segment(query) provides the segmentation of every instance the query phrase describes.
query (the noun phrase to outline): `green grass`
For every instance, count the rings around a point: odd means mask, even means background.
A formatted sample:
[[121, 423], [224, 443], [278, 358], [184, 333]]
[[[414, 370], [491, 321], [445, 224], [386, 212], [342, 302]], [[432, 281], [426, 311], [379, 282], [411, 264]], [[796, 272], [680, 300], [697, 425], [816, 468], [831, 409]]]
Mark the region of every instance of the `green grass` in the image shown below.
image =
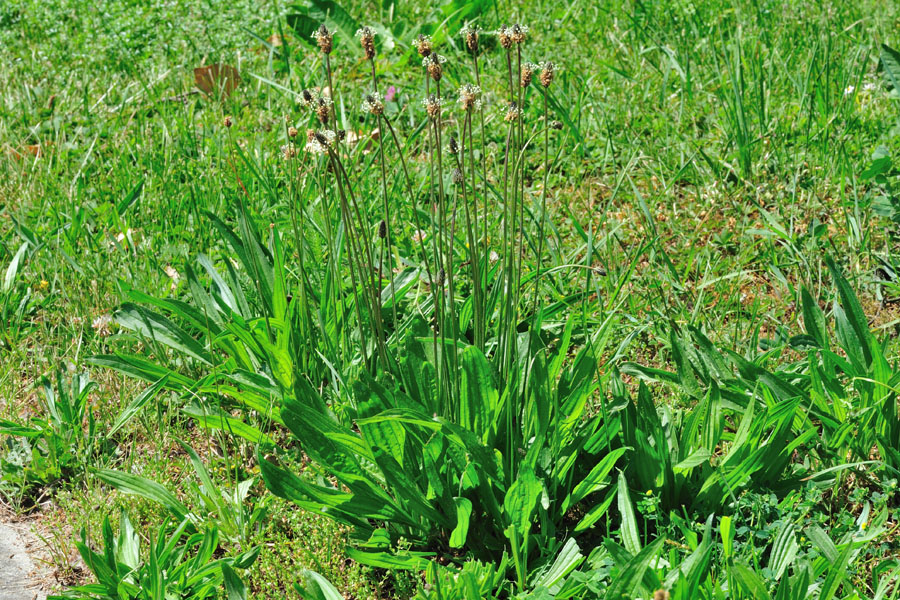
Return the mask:
[[[830, 480], [780, 487], [824, 468], [868, 460], [864, 450], [842, 446], [823, 412], [806, 412], [815, 362], [796, 335], [811, 334], [801, 290], [823, 309], [831, 330], [835, 282], [825, 256], [833, 256], [858, 297], [888, 364], [897, 363], [900, 104], [880, 63], [881, 43], [900, 48], [900, 7], [868, 0], [854, 3], [775, 1], [342, 3], [347, 17], [332, 12], [329, 23], [357, 22], [377, 26], [379, 90], [396, 85], [398, 102], [387, 109], [403, 141], [419, 204], [428, 196], [420, 58], [410, 46], [418, 33], [432, 33], [445, 64], [443, 91], [449, 96], [473, 77], [458, 31], [467, 10], [477, 14], [482, 28], [518, 21], [530, 26], [525, 59], [561, 67], [552, 86], [549, 118], [563, 123], [550, 140], [551, 170], [543, 169], [543, 133], [526, 156], [522, 313], [499, 312], [489, 331], [530, 323], [536, 254], [542, 255], [539, 291], [546, 313], [535, 342], [556, 352], [567, 316], [576, 322], [570, 348], [561, 348], [566, 369], [575, 364], [576, 351], [589, 347], [597, 371], [584, 419], [626, 415], [630, 405], [643, 433], [653, 430], [642, 393], [658, 406], [667, 436], [706, 401], [712, 381], [724, 392], [759, 394], [756, 378], [696, 375], [696, 389], [678, 357], [686, 352], [697, 363], [695, 327], [720, 350], [727, 349], [805, 390], [786, 440], [815, 424], [816, 440], [791, 459], [784, 473], [716, 504], [714, 582], [756, 585], [728, 560], [719, 515], [730, 514], [735, 524], [736, 553], [765, 577], [770, 545], [787, 521], [800, 538], [814, 524], [838, 542], [843, 536], [865, 539], [863, 514], [883, 514], [883, 532], [865, 543], [837, 597], [850, 597], [851, 587], [872, 598], [879, 581], [878, 563], [898, 556], [896, 472], [883, 452], [871, 457], [881, 465], [836, 471]], [[320, 292], [336, 350], [291, 338], [292, 364], [320, 392], [345, 426], [363, 414], [332, 377], [355, 379], [363, 369], [354, 305], [349, 292], [340, 304], [321, 289], [303, 287], [305, 268], [317, 281], [327, 282], [334, 253], [327, 228], [350, 219], [324, 217], [329, 198], [305, 162], [302, 176], [290, 177], [280, 150], [286, 142], [286, 114], [305, 136], [307, 115], [291, 92], [324, 85], [322, 57], [305, 31], [323, 16], [278, 3], [10, 1], [0, 6], [0, 420], [44, 418], [39, 381], [66, 373], [87, 371], [98, 386], [88, 396], [99, 437], [147, 386], [89, 359], [118, 352], [139, 355], [188, 379], [202, 382], [214, 368], [153, 340], [141, 328], [103, 319], [128, 301], [147, 306], [148, 298], [197, 303], [188, 269], [209, 279], [196, 258], [206, 254], [221, 271], [234, 264], [258, 321], [247, 330], [272, 340], [258, 277], [238, 256], [208, 215], [238, 230], [243, 213], [266, 249], [281, 234], [283, 267], [290, 292]], [[115, 523], [126, 507], [137, 530], [155, 531], [166, 512], [157, 505], [107, 488], [92, 472], [97, 468], [123, 469], [177, 489], [197, 478], [179, 440], [186, 440], [206, 461], [218, 486], [259, 475], [255, 443], [198, 427], [184, 409], [193, 401], [204, 408], [213, 392], [188, 392], [170, 382], [112, 437], [56, 473], [22, 483], [8, 473], [0, 492], [14, 510], [38, 510], [52, 536], [54, 563], [67, 577], [85, 577], [75, 569], [74, 542], [82, 526], [95, 542], [105, 516]], [[340, 591], [356, 597], [411, 597], [421, 573], [376, 567], [348, 559], [354, 529], [268, 493], [257, 478], [250, 493], [270, 514], [247, 540], [223, 543], [223, 553], [262, 548], [255, 565], [242, 574], [252, 597], [266, 597], [266, 590], [291, 588], [305, 567], [325, 575]], [[615, 472], [601, 495], [611, 506], [580, 550], [605, 549], [579, 568], [608, 593], [625, 556], [603, 539], [615, 539], [632, 555], [666, 537], [670, 542], [662, 552], [674, 569], [688, 553], [703, 548], [705, 514], [678, 508], [686, 504], [656, 473], [636, 473], [624, 462], [639, 525], [637, 540], [625, 538]], [[392, 211], [393, 260], [419, 264], [412, 204], [390, 136], [383, 130], [389, 175], [382, 179], [377, 148], [346, 157], [364, 211], [359, 239], [375, 239], [386, 182]], [[369, 65], [351, 32], [338, 31], [332, 59], [341, 125], [361, 136], [378, 125], [358, 111], [363, 94], [371, 88]], [[506, 131], [502, 116], [507, 65], [494, 41], [480, 59], [489, 129], [483, 160], [499, 186]], [[271, 415], [235, 410], [233, 414], [268, 434], [279, 450], [263, 445], [265, 456], [321, 485], [326, 471], [300, 455], [296, 428], [271, 426]], [[192, 68], [218, 62], [235, 65], [242, 84], [226, 99], [196, 92]], [[860, 408], [878, 395], [856, 377], [880, 380], [874, 368], [840, 371], [830, 401]], [[452, 407], [462, 388], [451, 351], [421, 350], [434, 363], [441, 406]], [[431, 287], [417, 285], [401, 307], [402, 320], [419, 311], [431, 318]], [[471, 296], [465, 240], [452, 263], [461, 301]], [[532, 571], [554, 556], [565, 539], [539, 541], [524, 561]], [[525, 110], [526, 136], [539, 130], [542, 98], [533, 83]], [[488, 348], [500, 395], [519, 372]], [[500, 218], [478, 223], [506, 262]], [[310, 242], [302, 252], [295, 242], [294, 205], [307, 206], [302, 227]], [[406, 530], [392, 549], [435, 550]], [[365, 352], [375, 365], [371, 372], [385, 378], [388, 363], [374, 342]], [[4, 462], [22, 455], [21, 438], [2, 436]], [[824, 551], [803, 537], [797, 560], [815, 562]], [[454, 99], [445, 106], [447, 130], [463, 127]], [[829, 342], [840, 357], [854, 351], [838, 331]], [[539, 208], [546, 176], [547, 226], [539, 235]], [[723, 449], [742, 413], [725, 416]], [[507, 565], [519, 592], [525, 587], [519, 563]], [[195, 326], [188, 331], [211, 348], [215, 337]], [[678, 463], [620, 439], [641, 456]], [[387, 306], [382, 319], [391, 332], [402, 330]], [[461, 561], [466, 550], [439, 548], [450, 561]], [[385, 355], [402, 347], [400, 333], [386, 343]], [[177, 492], [190, 508], [204, 510], [190, 494]], [[584, 505], [560, 522], [572, 528]], [[516, 478], [512, 455], [507, 455], [510, 486]], [[337, 290], [351, 290], [345, 269]], [[230, 355], [220, 347], [212, 356], [222, 362]], [[296, 331], [315, 331], [312, 318]], [[678, 488], [686, 499], [699, 490]], [[310, 348], [328, 357], [327, 368]]]

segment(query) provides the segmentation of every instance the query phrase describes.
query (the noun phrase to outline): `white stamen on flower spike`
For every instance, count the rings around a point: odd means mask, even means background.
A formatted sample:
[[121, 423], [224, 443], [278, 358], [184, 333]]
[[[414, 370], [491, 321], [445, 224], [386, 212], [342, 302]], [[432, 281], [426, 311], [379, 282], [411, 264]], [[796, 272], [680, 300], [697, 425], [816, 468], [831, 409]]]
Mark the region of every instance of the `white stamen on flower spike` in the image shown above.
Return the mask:
[[413, 43], [419, 55], [423, 57], [427, 57], [431, 54], [433, 49], [431, 37], [428, 35], [420, 34]]
[[330, 54], [333, 48], [333, 33], [328, 30], [326, 26], [323, 23], [316, 31], [312, 33], [312, 36], [316, 41], [321, 51], [325, 54]]
[[442, 78], [443, 65], [447, 59], [443, 56], [436, 53], [432, 53], [425, 57], [424, 56], [422, 63], [430, 77], [437, 82]]
[[478, 53], [479, 37], [481, 30], [475, 26], [467, 23], [460, 31], [459, 33], [464, 39], [467, 49], [472, 53]]
[[377, 33], [372, 27], [365, 26], [356, 31], [356, 36], [359, 38], [364, 51], [365, 57], [368, 60], [374, 59], [375, 55], [374, 37]]
[[429, 117], [433, 119], [440, 118], [441, 108], [443, 104], [443, 99], [432, 94], [423, 100], [423, 105]]
[[382, 115], [384, 112], [384, 106], [380, 99], [375, 94], [367, 94], [364, 98], [361, 108], [364, 112], [375, 115]]
[[473, 109], [479, 109], [481, 105], [480, 94], [481, 96], [481, 88], [475, 85], [469, 84], [463, 84], [458, 90], [458, 102], [461, 108], [465, 111], [470, 111]]

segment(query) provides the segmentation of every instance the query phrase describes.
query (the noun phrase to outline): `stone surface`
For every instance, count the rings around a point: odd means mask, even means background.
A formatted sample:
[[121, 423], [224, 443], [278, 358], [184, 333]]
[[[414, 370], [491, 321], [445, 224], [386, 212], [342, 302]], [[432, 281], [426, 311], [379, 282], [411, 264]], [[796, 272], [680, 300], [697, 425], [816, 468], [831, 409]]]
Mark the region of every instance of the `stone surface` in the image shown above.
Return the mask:
[[26, 540], [29, 535], [28, 526], [0, 522], [0, 600], [44, 600], [47, 595], [38, 577], [38, 568], [27, 551]]

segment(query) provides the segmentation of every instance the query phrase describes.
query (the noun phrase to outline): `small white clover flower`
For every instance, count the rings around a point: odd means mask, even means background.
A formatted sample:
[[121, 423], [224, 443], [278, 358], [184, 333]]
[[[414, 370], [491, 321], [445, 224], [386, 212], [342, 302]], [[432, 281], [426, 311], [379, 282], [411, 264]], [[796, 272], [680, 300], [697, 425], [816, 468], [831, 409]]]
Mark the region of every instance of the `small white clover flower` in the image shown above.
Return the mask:
[[108, 337], [111, 333], [111, 326], [113, 322], [112, 316], [108, 314], [103, 314], [94, 319], [92, 323], [92, 328], [96, 330], [99, 336], [104, 337]]

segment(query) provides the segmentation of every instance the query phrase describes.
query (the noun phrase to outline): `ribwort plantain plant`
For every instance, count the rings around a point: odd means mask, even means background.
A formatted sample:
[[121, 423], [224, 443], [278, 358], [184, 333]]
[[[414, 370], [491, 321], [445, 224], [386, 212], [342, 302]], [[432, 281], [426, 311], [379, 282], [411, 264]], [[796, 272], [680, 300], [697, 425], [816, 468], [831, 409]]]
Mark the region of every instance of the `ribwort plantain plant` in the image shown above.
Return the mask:
[[[267, 482], [274, 491], [306, 506], [326, 501], [332, 516], [354, 527], [382, 557], [402, 539], [411, 540], [419, 552], [463, 547], [487, 559], [509, 548], [520, 588], [525, 585], [529, 563], [555, 550], [569, 509], [605, 488], [605, 478], [625, 450], [609, 440], [616, 420], [587, 415], [588, 399], [597, 387], [593, 365], [615, 320], [608, 320], [599, 332], [576, 331], [575, 319], [558, 325], [562, 339], [550, 354], [544, 346], [541, 319], [525, 313], [523, 286], [530, 278], [535, 308], [542, 293], [539, 273], [524, 273], [526, 240], [543, 233], [550, 137], [546, 111], [526, 139], [525, 90], [510, 69], [522, 70], [526, 27], [509, 27], [508, 90], [491, 93], [476, 84], [461, 83], [454, 111], [445, 91], [450, 72], [467, 70], [437, 52], [430, 37], [415, 39], [425, 76], [420, 127], [403, 140], [381, 96], [374, 28], [361, 27], [358, 35], [370, 77], [361, 107], [378, 133], [362, 140], [339, 129], [334, 92], [334, 34], [322, 26], [314, 35], [323, 58], [323, 83], [297, 95], [304, 112], [286, 119], [281, 154], [294, 249], [288, 254], [277, 226], [260, 232], [249, 213], [250, 192], [238, 174], [242, 163], [264, 188], [275, 189], [237, 142], [233, 120], [226, 127], [229, 161], [238, 183], [235, 231], [218, 217], [210, 217], [240, 262], [240, 272], [226, 262], [224, 275], [205, 256], [198, 262], [214, 284], [209, 292], [191, 268], [186, 270], [194, 305], [154, 300], [156, 308], [177, 318], [184, 327], [149, 308], [129, 307], [118, 315], [124, 327], [188, 355], [212, 372], [194, 379], [126, 355], [99, 357], [95, 361], [144, 378], [168, 376], [166, 386], [204, 396], [185, 409], [205, 427], [231, 432], [249, 443], [269, 447], [272, 429], [284, 425], [297, 436], [285, 448], [266, 452], [289, 463], [291, 449], [303, 449], [319, 469], [350, 488], [349, 502], [332, 503], [330, 486], [302, 484], [287, 468], [262, 460]], [[544, 137], [544, 197], [541, 214], [528, 218], [526, 173], [534, 140]], [[470, 27], [463, 35], [479, 82], [479, 31]], [[599, 344], [576, 354], [574, 367], [564, 366], [573, 339], [594, 336]], [[394, 233], [412, 227], [421, 238], [403, 246]], [[486, 99], [506, 96], [498, 114], [484, 109]], [[498, 222], [503, 235], [496, 241], [489, 238], [488, 222]], [[487, 140], [502, 142], [502, 156], [490, 156]], [[435, 461], [445, 453], [454, 458], [444, 466]], [[604, 513], [590, 512], [591, 524]], [[289, 269], [290, 255], [301, 263]]]

